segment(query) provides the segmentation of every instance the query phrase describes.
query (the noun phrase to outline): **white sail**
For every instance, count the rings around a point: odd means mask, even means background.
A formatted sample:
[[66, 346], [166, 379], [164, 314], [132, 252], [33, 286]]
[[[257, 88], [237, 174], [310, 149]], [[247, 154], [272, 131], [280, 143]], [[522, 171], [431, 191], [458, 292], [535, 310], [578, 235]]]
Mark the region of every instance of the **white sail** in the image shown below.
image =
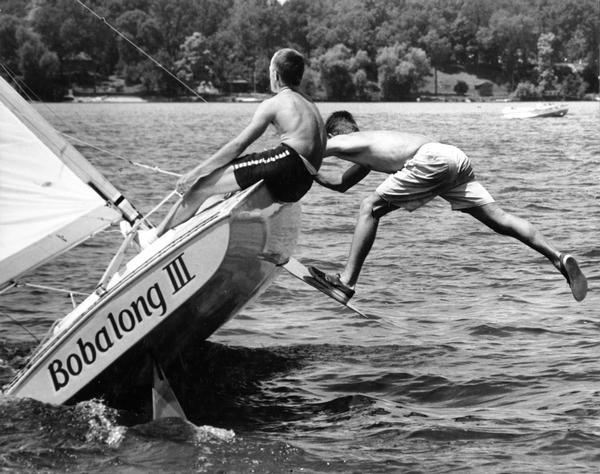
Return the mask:
[[56, 132], [4, 79], [0, 78], [0, 289], [24, 273], [50, 260], [59, 254], [79, 244], [97, 232], [122, 218], [132, 221], [138, 217], [138, 213], [106, 179], [73, 147]]

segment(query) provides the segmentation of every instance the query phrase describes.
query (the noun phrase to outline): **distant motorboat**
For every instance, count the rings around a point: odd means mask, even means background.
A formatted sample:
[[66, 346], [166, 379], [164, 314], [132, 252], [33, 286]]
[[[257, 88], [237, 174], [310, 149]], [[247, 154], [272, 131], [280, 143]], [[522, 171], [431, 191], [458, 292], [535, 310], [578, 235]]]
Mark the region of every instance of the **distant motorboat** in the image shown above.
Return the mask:
[[70, 99], [77, 103], [142, 103], [147, 102], [144, 98], [136, 96], [116, 96], [118, 95], [111, 96], [105, 95], [103, 96], [76, 96]]
[[505, 107], [502, 111], [503, 116], [506, 118], [525, 118], [548, 117], [563, 117], [568, 111], [568, 106], [564, 104], [557, 104], [545, 103], [543, 104], [537, 104], [530, 106], [521, 106], [517, 107], [513, 106]]
[[235, 102], [244, 103], [255, 103], [260, 102], [263, 100], [257, 97], [236, 97], [232, 100]]

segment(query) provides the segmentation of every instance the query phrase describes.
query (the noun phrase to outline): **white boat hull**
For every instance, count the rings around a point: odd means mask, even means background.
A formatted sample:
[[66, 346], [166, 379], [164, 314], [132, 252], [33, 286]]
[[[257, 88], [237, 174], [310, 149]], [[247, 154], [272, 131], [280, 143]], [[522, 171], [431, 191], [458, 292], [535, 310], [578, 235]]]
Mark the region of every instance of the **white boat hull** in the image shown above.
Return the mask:
[[513, 119], [518, 118], [530, 118], [553, 117], [561, 117], [567, 114], [568, 110], [568, 106], [559, 104], [543, 104], [529, 107], [516, 107], [512, 106], [504, 108], [502, 112], [504, 117]]
[[52, 337], [39, 348], [28, 365], [5, 390], [8, 395], [33, 398], [45, 402], [59, 404], [97, 397], [109, 400], [142, 385], [150, 385], [150, 353], [165, 367], [190, 345], [198, 344], [209, 336], [267, 287], [279, 268], [292, 255], [297, 239], [301, 205], [274, 203], [264, 185], [258, 185], [198, 215], [168, 233], [129, 262], [125, 270], [112, 279], [105, 294], [99, 296], [92, 294], [55, 329]]

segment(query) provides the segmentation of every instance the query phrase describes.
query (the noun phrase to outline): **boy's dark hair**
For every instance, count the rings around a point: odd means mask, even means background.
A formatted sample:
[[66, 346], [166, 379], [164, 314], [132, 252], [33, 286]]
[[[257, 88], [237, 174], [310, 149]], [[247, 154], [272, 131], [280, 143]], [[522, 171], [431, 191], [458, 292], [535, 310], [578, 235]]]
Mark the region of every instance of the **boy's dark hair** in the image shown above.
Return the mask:
[[359, 128], [354, 118], [350, 112], [343, 110], [345, 111], [336, 111], [331, 114], [326, 121], [325, 126], [327, 134], [333, 136], [342, 134], [346, 134], [359, 131]]
[[293, 86], [299, 86], [303, 76], [305, 64], [304, 61], [304, 57], [296, 50], [289, 48], [285, 48], [276, 52], [273, 58], [273, 66], [275, 70], [279, 75], [283, 83]]

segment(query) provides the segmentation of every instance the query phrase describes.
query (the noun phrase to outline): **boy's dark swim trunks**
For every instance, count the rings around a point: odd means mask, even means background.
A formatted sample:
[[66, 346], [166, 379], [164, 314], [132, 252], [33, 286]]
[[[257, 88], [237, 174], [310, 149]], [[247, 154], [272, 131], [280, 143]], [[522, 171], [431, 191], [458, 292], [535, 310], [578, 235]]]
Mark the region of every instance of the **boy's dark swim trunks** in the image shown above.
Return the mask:
[[313, 179], [302, 159], [294, 149], [283, 144], [273, 149], [242, 156], [233, 162], [234, 176], [241, 189], [245, 189], [259, 181], [264, 180], [269, 190], [275, 199], [284, 202], [296, 202], [312, 187]]

